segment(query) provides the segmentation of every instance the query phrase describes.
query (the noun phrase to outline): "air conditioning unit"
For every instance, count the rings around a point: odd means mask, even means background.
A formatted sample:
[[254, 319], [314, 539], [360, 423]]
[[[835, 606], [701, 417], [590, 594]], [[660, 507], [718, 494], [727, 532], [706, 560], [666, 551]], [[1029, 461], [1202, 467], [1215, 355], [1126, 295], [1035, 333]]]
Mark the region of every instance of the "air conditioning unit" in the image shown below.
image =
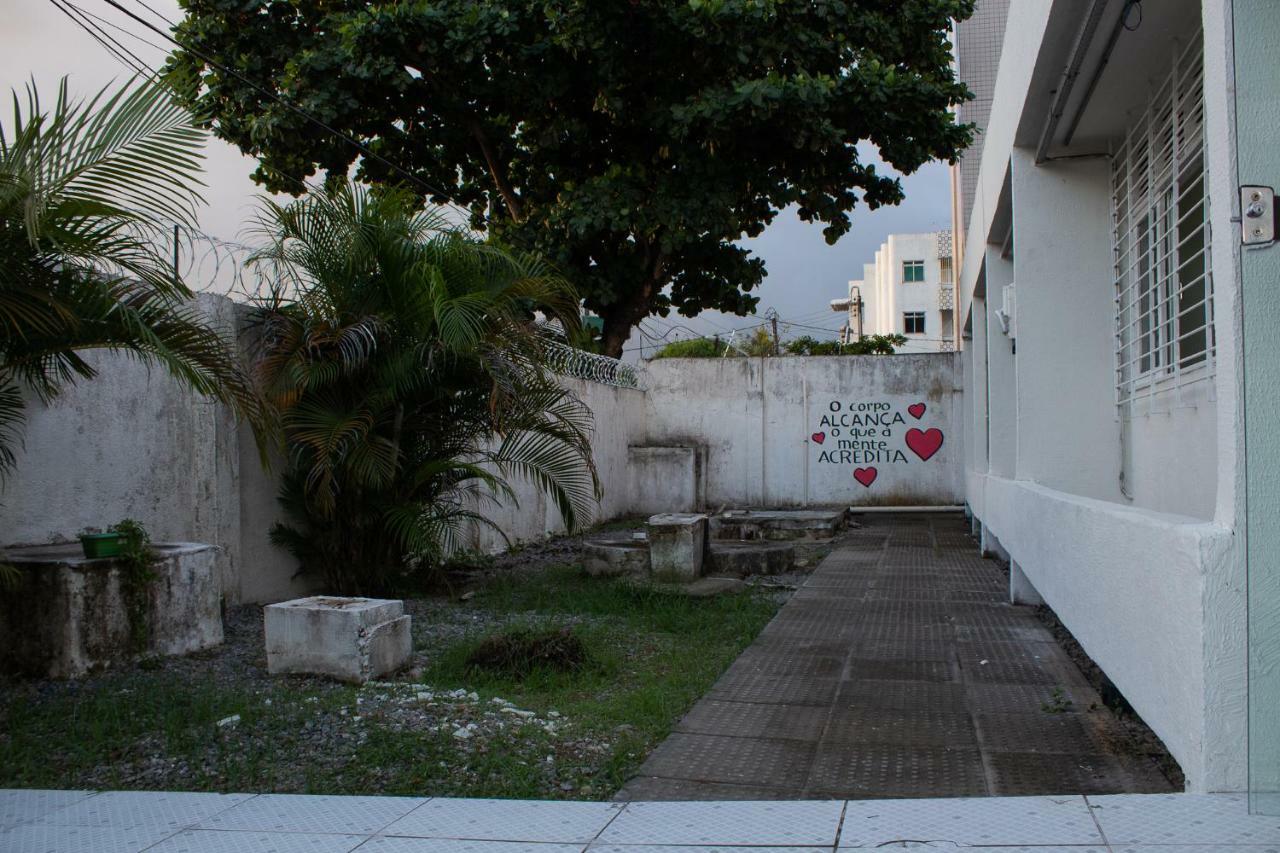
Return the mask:
[[1016, 339], [1016, 299], [1015, 284], [1011, 283], [1002, 287], [1002, 307], [996, 311], [995, 315], [1001, 327], [1001, 331], [1011, 339]]

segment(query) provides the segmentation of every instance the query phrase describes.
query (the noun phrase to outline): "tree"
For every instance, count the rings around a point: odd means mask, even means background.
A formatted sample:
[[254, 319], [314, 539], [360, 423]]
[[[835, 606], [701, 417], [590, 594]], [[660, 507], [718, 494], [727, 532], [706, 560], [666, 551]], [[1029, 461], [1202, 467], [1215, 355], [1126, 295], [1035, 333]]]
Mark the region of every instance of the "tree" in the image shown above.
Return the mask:
[[266, 422], [259, 398], [230, 346], [190, 303], [191, 293], [156, 249], [161, 220], [192, 223], [206, 133], [163, 86], [149, 82], [130, 83], [109, 94], [106, 88], [85, 102], [71, 102], [64, 77], [52, 109], [46, 109], [31, 85], [24, 100], [15, 92], [11, 125], [0, 124], [0, 475], [12, 469], [23, 433], [27, 393], [47, 403], [73, 382], [94, 377], [98, 369], [82, 355], [88, 350], [112, 350], [160, 366], [190, 389], [226, 402], [261, 430]]
[[570, 330], [577, 322], [578, 295], [534, 260], [505, 253], [448, 228], [437, 215], [419, 212], [416, 198], [398, 190], [371, 191], [342, 184], [283, 206], [265, 201], [261, 227], [269, 246], [254, 258], [284, 272], [281, 291], [262, 303], [261, 347], [256, 359], [258, 375], [279, 415], [288, 455], [280, 499], [291, 520], [272, 534], [334, 593], [391, 593], [407, 574], [439, 564], [470, 524], [487, 524], [483, 511], [490, 500], [515, 500], [509, 477], [524, 476], [550, 495], [570, 529], [589, 517], [600, 492], [590, 449], [591, 412], [546, 373], [544, 340], [528, 309], [535, 303]]
[[[591, 310], [603, 317], [602, 350], [617, 357], [632, 327], [651, 313], [693, 315], [710, 308], [743, 315], [753, 310], [765, 265], [735, 241], [759, 235], [780, 210], [794, 204], [802, 220], [822, 222], [829, 243], [850, 230], [849, 213], [860, 201], [871, 208], [902, 201], [901, 183], [862, 160], [856, 144], [869, 140], [886, 163], [907, 174], [933, 158], [953, 160], [971, 136], [949, 110], [969, 94], [953, 75], [947, 35], [952, 20], [970, 15], [974, 0], [840, 0], [834, 3], [769, 0], [433, 0], [429, 2], [283, 2], [279, 0], [180, 0], [188, 14], [175, 33], [187, 49], [175, 52], [170, 64], [200, 81], [191, 101], [217, 120], [216, 132], [262, 162], [254, 177], [272, 190], [300, 192], [300, 178], [318, 169], [345, 179], [356, 159], [361, 182], [401, 182], [403, 168], [432, 201], [464, 204], [474, 227], [488, 228], [500, 243], [540, 254], [573, 280]], [[355, 140], [379, 157], [363, 157], [351, 143], [308, 120], [298, 109]]]
[[846, 344], [836, 340], [820, 341], [810, 336], [803, 336], [789, 341], [785, 347], [789, 354], [808, 356], [894, 354], [896, 348], [907, 344], [907, 337], [898, 334], [863, 336]]

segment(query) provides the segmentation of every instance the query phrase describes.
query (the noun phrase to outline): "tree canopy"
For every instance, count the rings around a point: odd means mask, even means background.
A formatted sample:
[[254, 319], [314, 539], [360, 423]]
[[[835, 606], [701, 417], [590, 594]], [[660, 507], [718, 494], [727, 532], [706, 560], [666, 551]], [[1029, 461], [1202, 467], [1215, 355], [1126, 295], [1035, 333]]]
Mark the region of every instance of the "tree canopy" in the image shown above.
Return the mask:
[[[872, 208], [903, 200], [900, 182], [864, 160], [856, 144], [868, 140], [891, 167], [908, 174], [931, 159], [953, 160], [971, 136], [949, 109], [969, 95], [952, 71], [948, 34], [952, 19], [969, 16], [974, 0], [444, 0], [337, 0], [181, 0], [188, 17], [176, 28], [180, 49], [169, 64], [199, 81], [190, 96], [221, 136], [262, 161], [254, 177], [271, 190], [297, 192], [316, 170], [341, 177], [376, 183], [409, 183], [423, 198], [467, 207], [473, 227], [488, 229], [499, 243], [542, 255], [569, 277], [604, 323], [602, 349], [616, 356], [633, 326], [652, 313], [751, 312], [764, 264], [735, 241], [760, 234], [780, 209], [794, 204], [802, 220], [822, 223], [829, 243], [850, 230], [849, 212], [860, 202]], [[378, 156], [372, 158], [307, 115], [350, 137]]]

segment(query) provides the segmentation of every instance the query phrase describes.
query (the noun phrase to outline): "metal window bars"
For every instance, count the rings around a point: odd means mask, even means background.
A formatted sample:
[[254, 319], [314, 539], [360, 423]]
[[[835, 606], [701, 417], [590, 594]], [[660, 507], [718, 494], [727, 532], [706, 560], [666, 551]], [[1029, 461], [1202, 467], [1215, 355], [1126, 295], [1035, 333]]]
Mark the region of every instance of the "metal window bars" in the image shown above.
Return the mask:
[[1186, 403], [1185, 389], [1214, 376], [1215, 352], [1207, 167], [1204, 140], [1203, 55], [1200, 35], [1176, 50], [1171, 71], [1154, 90], [1145, 112], [1133, 124], [1112, 158], [1112, 231], [1116, 301], [1115, 353], [1116, 403], [1122, 418]]

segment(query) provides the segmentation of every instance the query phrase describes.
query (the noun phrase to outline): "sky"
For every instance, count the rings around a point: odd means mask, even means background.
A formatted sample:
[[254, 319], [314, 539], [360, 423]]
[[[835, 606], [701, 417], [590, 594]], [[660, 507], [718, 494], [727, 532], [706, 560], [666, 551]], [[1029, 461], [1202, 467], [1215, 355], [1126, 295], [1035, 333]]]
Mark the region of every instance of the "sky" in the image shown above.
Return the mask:
[[[722, 334], [760, 324], [769, 308], [777, 313], [784, 338], [804, 334], [831, 339], [839, 328], [843, 317], [829, 309], [829, 301], [846, 295], [848, 280], [859, 278], [863, 267], [890, 233], [917, 233], [950, 228], [949, 174], [947, 165], [933, 162], [903, 180], [906, 198], [902, 205], [870, 211], [860, 206], [851, 214], [852, 230], [831, 247], [826, 244], [819, 224], [804, 224], [790, 211], [783, 211], [761, 236], [743, 243], [765, 261], [769, 274], [759, 291], [758, 317], [739, 317], [706, 311], [697, 318], [652, 317], [643, 324], [646, 335], [634, 335], [627, 346], [628, 361], [653, 352], [655, 339], [669, 340], [700, 335]], [[72, 95], [91, 95], [113, 78], [124, 81], [132, 72], [48, 0], [0, 0], [0, 80], [5, 90], [20, 89], [32, 78], [45, 99], [52, 100], [59, 77], [67, 74]], [[255, 163], [221, 140], [212, 140], [207, 147], [205, 205], [200, 212], [200, 229], [222, 240], [245, 241], [256, 199], [263, 191], [249, 179]], [[100, 25], [152, 67], [159, 67], [165, 55], [162, 39], [101, 0], [73, 0], [79, 8], [108, 22]], [[154, 11], [174, 21], [181, 17], [176, 0], [122, 0], [126, 7], [147, 18]], [[879, 161], [872, 146], [862, 146], [864, 158], [891, 174]], [[8, 123], [10, 110], [6, 107], [2, 120]], [[125, 28], [132, 36], [110, 27]]]

